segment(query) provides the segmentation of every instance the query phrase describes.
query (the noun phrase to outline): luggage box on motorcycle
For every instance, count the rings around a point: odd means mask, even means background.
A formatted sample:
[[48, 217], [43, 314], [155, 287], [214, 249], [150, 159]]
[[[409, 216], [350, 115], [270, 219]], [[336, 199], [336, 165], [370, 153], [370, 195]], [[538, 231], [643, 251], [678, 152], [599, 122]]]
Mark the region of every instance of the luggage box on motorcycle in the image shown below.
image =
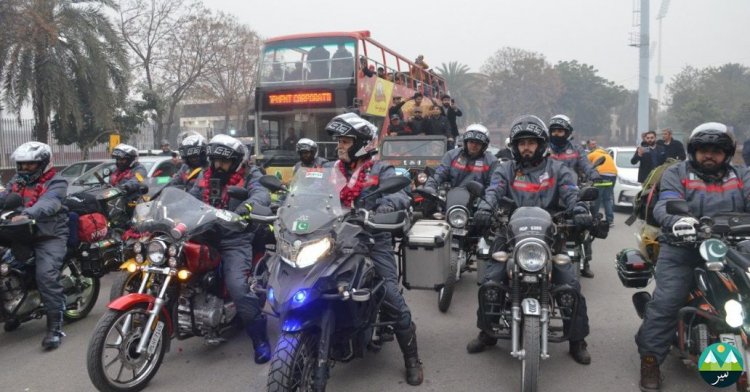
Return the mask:
[[451, 235], [450, 226], [443, 220], [418, 220], [411, 228], [404, 239], [404, 269], [403, 284], [409, 289], [427, 289], [434, 290], [443, 285], [450, 273], [451, 245]]
[[654, 273], [654, 269], [652, 264], [644, 259], [638, 250], [634, 249], [624, 249], [616, 255], [616, 267], [619, 279], [624, 286], [630, 288], [642, 288], [647, 286]]

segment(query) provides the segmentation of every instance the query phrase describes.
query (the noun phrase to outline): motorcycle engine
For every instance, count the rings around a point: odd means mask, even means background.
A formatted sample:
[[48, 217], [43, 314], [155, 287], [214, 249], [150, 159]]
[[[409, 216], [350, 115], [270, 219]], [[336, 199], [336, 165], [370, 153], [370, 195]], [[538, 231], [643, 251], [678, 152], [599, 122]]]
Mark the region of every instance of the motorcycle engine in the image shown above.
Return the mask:
[[190, 296], [181, 296], [178, 301], [178, 327], [181, 333], [185, 333], [192, 334], [195, 330], [199, 331], [203, 335], [208, 334], [220, 326], [229, 322], [236, 314], [236, 309], [233, 303], [229, 303], [225, 304], [223, 299], [202, 290], [194, 290]]
[[709, 330], [707, 325], [703, 323], [699, 323], [691, 328], [691, 331], [689, 345], [690, 343], [689, 352], [692, 354], [700, 356], [705, 349], [709, 346], [710, 342]]
[[0, 279], [0, 299], [6, 312], [11, 313], [15, 311], [16, 314], [23, 315], [36, 308], [42, 303], [38, 292], [34, 291], [30, 293], [24, 301], [25, 289], [22, 278], [15, 274], [11, 274]]

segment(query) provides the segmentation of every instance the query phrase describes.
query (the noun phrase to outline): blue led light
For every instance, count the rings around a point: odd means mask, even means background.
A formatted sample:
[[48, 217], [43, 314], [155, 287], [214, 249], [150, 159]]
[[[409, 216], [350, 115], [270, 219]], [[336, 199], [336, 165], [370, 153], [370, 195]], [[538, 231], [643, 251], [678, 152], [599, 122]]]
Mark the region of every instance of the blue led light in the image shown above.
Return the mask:
[[293, 319], [287, 319], [282, 323], [282, 327], [281, 329], [286, 332], [296, 332], [300, 330], [302, 326], [302, 324], [299, 320]]
[[269, 301], [274, 301], [274, 293], [273, 288], [269, 288], [267, 292], [267, 297]]
[[300, 290], [294, 294], [293, 301], [298, 304], [300, 304], [304, 303], [307, 297], [307, 293], [306, 290], [302, 289], [303, 290]]

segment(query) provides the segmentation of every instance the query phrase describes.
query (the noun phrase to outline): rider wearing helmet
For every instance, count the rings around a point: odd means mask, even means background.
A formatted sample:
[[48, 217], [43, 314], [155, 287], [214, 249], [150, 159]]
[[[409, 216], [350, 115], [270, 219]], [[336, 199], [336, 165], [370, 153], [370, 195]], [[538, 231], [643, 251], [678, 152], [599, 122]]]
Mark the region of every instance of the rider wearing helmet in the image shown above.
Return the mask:
[[328, 161], [325, 159], [317, 156], [318, 148], [317, 143], [310, 139], [306, 138], [301, 138], [296, 145], [296, 150], [299, 156], [300, 161], [296, 163], [292, 171], [296, 173], [299, 167], [314, 168], [322, 167]]
[[[750, 170], [744, 167], [735, 167], [730, 163], [736, 149], [736, 139], [726, 125], [714, 121], [697, 126], [690, 135], [687, 148], [689, 160], [667, 168], [662, 175], [659, 196], [654, 208], [654, 217], [661, 227], [663, 240], [660, 246], [656, 271], [656, 287], [653, 293], [653, 298], [648, 304], [642, 324], [636, 336], [636, 341], [641, 359], [641, 376], [640, 385], [642, 390], [657, 391], [661, 385], [659, 365], [667, 356], [676, 331], [679, 310], [685, 303], [694, 285], [694, 268], [703, 264], [698, 248], [681, 246], [671, 243], [671, 239], [684, 240], [695, 237], [698, 218], [709, 217], [728, 212], [750, 212]], [[673, 215], [667, 212], [668, 200], [687, 200], [690, 216]]]
[[111, 155], [116, 165], [115, 170], [110, 176], [110, 184], [121, 189], [130, 195], [130, 199], [135, 199], [138, 195], [139, 186], [147, 176], [147, 172], [144, 166], [138, 162], [138, 151], [135, 147], [121, 143], [114, 148]]
[[[213, 137], [209, 142], [206, 149], [210, 167], [203, 171], [190, 192], [196, 198], [214, 207], [233, 211], [242, 216], [249, 214], [255, 206], [270, 206], [270, 194], [258, 181], [262, 174], [257, 167], [245, 165], [249, 155], [245, 146], [238, 140], [230, 136], [221, 134]], [[266, 320], [262, 312], [260, 300], [248, 286], [248, 278], [252, 273], [253, 243], [254, 233], [249, 231], [241, 232], [222, 232], [214, 233], [216, 237], [214, 244], [218, 242], [222, 260], [222, 270], [227, 290], [235, 305], [254, 347], [254, 361], [259, 364], [267, 362], [272, 354], [266, 331]], [[229, 197], [228, 188], [233, 186], [245, 188], [250, 196], [244, 201]]]
[[487, 150], [490, 140], [487, 128], [480, 124], [473, 124], [468, 126], [463, 135], [463, 147], [450, 150], [443, 156], [441, 163], [437, 168], [434, 175], [427, 179], [424, 189], [434, 194], [440, 184], [448, 181], [452, 187], [460, 187], [471, 181], [478, 181], [486, 187], [489, 183], [492, 165], [498, 160]]
[[[507, 197], [512, 199], [518, 207], [525, 206], [541, 207], [549, 211], [560, 210], [560, 206], [569, 212], [577, 224], [590, 224], [591, 216], [586, 205], [577, 201], [578, 191], [574, 174], [560, 162], [547, 158], [545, 152], [549, 138], [544, 122], [536, 116], [524, 115], [515, 120], [510, 131], [510, 146], [513, 152], [513, 160], [498, 165], [492, 174], [491, 182], [475, 215], [475, 222], [481, 228], [490, 226], [492, 218], [492, 211], [502, 198]], [[552, 280], [556, 284], [568, 284], [578, 293], [578, 312], [572, 316], [573, 330], [570, 321], [564, 322], [564, 330], [569, 334], [570, 353], [577, 363], [589, 364], [591, 360], [584, 338], [588, 335], [589, 329], [586, 302], [581, 292], [574, 267], [571, 263], [560, 265], [553, 264]], [[492, 281], [501, 282], [507, 278], [506, 263], [492, 260], [487, 267], [482, 282]], [[496, 340], [481, 330], [478, 337], [466, 345], [469, 353], [481, 352], [488, 346], [496, 344]], [[492, 253], [503, 249], [506, 245], [507, 239], [502, 235], [498, 235], [493, 246]], [[478, 323], [480, 330], [484, 327]]]
[[601, 175], [592, 167], [585, 152], [581, 146], [576, 145], [571, 142], [573, 130], [570, 120], [567, 116], [560, 114], [554, 116], [550, 119], [549, 132], [551, 159], [560, 161], [577, 175], [584, 174], [591, 180], [599, 180]]
[[207, 150], [207, 144], [205, 138], [197, 133], [184, 138], [180, 144], [179, 150], [180, 156], [183, 161], [181, 168], [174, 175], [170, 181], [169, 186], [185, 186], [185, 189], [189, 191], [193, 186], [200, 173], [208, 167]]
[[62, 203], [67, 193], [67, 181], [56, 174], [51, 161], [52, 151], [48, 145], [40, 142], [33, 141], [22, 144], [14, 151], [11, 157], [16, 163], [16, 174], [9, 182], [5, 191], [0, 194], [0, 207], [5, 204], [6, 196], [11, 193], [18, 193], [23, 201], [20, 214], [12, 218], [12, 222], [20, 223], [32, 219], [36, 221], [36, 239], [33, 244], [37, 285], [47, 312], [47, 332], [41, 344], [46, 349], [55, 349], [61, 344], [63, 316], [65, 301], [62, 284], [59, 280], [69, 232], [67, 210]]
[[[333, 118], [326, 127], [326, 131], [338, 142], [337, 151], [339, 159], [333, 163], [334, 170], [340, 170], [349, 181], [340, 194], [342, 205], [352, 207], [360, 197], [373, 191], [380, 181], [396, 175], [393, 166], [381, 161], [376, 161], [371, 158], [377, 153], [377, 127], [353, 113], [346, 113]], [[390, 306], [383, 307], [386, 312], [393, 313], [386, 316], [396, 321], [395, 334], [405, 361], [407, 384], [418, 385], [423, 382], [423, 372], [417, 349], [416, 328], [412, 320], [410, 311], [399, 289], [398, 276], [390, 233], [378, 233], [373, 235], [374, 244], [370, 254], [376, 271], [384, 280], [385, 300]], [[385, 213], [408, 208], [410, 201], [404, 190], [377, 198], [370, 198], [366, 200], [365, 208], [381, 213]]]

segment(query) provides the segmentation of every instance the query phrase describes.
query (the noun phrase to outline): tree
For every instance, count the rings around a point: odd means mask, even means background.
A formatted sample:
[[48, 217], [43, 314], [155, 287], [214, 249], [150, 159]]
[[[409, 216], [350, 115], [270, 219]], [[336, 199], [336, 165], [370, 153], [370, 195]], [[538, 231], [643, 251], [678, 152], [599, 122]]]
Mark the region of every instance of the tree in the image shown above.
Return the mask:
[[603, 133], [609, 136], [612, 108], [620, 105], [625, 102], [627, 93], [625, 89], [597, 75], [597, 71], [593, 66], [579, 63], [574, 60], [558, 62], [554, 68], [558, 73], [562, 86], [561, 94], [554, 108], [555, 112], [565, 114], [571, 118], [576, 134], [583, 136], [595, 136]]
[[467, 65], [454, 61], [447, 64], [444, 63], [437, 67], [438, 74], [445, 80], [451, 96], [462, 110], [464, 116], [457, 118], [459, 126], [483, 121], [482, 104], [484, 103], [486, 94], [486, 77], [478, 73], [472, 73]]
[[[114, 6], [110, 0], [5, 0], [0, 3], [0, 18], [2, 25], [0, 36], [0, 74], [4, 88], [3, 99], [9, 108], [19, 116], [23, 105], [31, 101], [35, 120], [35, 139], [45, 142], [49, 142], [49, 119], [52, 112], [61, 113], [78, 123], [86, 121], [85, 116], [104, 122], [111, 117], [116, 103], [126, 94], [128, 81], [128, 68], [126, 52], [118, 35], [106, 15], [107, 10]], [[82, 106], [81, 96], [88, 102], [86, 107]]]
[[557, 73], [541, 54], [520, 49], [506, 47], [496, 52], [482, 67], [482, 72], [487, 75], [488, 87], [488, 98], [486, 104], [488, 109], [487, 118], [499, 124], [508, 125], [515, 117], [525, 114], [533, 114], [546, 118], [552, 115], [552, 110], [561, 95], [562, 85]]

